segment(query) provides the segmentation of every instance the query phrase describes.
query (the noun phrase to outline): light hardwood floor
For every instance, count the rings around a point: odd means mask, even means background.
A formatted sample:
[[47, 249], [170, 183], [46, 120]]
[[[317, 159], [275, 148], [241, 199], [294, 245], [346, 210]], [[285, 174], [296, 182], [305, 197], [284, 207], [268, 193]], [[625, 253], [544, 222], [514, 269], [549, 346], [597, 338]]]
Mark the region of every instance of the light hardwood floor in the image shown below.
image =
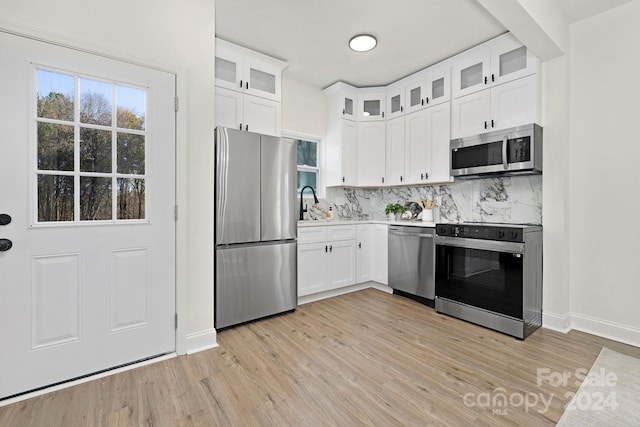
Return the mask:
[[[301, 306], [295, 313], [278, 316], [220, 332], [218, 336], [219, 348], [168, 360], [80, 385], [0, 408], [0, 426], [306, 426], [345, 426], [360, 425], [393, 426], [453, 425], [462, 426], [527, 425], [555, 425], [579, 384], [574, 375], [578, 368], [589, 370], [603, 346], [640, 358], [640, 349], [580, 332], [564, 334], [542, 329], [522, 341], [443, 315], [408, 299], [369, 289]], [[537, 368], [572, 376], [565, 386], [556, 386], [546, 379], [537, 385]], [[503, 393], [512, 403], [508, 406], [491, 405], [492, 399]], [[551, 402], [546, 411], [542, 398]]]

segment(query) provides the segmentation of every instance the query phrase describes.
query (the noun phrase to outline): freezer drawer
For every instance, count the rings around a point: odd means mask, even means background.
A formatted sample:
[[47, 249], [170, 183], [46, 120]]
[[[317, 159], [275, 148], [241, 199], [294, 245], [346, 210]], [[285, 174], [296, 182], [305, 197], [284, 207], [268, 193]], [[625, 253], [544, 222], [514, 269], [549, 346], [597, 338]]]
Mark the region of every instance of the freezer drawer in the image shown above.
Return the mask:
[[297, 253], [295, 241], [280, 243], [236, 246], [216, 249], [215, 322], [215, 327], [219, 329], [271, 315], [295, 309], [297, 305]]

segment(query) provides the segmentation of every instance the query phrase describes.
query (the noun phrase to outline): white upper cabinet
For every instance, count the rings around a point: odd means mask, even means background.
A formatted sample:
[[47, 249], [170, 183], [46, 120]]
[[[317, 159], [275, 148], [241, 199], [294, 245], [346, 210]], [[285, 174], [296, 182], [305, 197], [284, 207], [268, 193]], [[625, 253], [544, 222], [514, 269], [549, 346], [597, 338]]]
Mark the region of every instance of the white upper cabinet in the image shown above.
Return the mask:
[[406, 113], [410, 113], [435, 105], [445, 102], [450, 100], [451, 87], [451, 65], [449, 60], [424, 70], [411, 76], [405, 85], [405, 109]]
[[385, 88], [363, 88], [358, 90], [358, 112], [357, 121], [369, 121], [384, 120], [385, 116], [385, 105], [386, 95]]
[[386, 119], [389, 120], [405, 114], [405, 94], [406, 78], [397, 82], [387, 86], [386, 97], [386, 108], [387, 114]]
[[385, 184], [385, 128], [386, 124], [385, 121], [377, 121], [373, 122], [364, 122], [358, 123], [358, 146], [357, 150], [358, 154], [357, 159], [358, 165], [357, 169], [358, 177], [358, 186], [380, 186]]
[[423, 110], [410, 113], [405, 116], [405, 164], [406, 184], [422, 184], [438, 182], [447, 182], [452, 181], [449, 172], [450, 154], [449, 150], [450, 140], [450, 103], [441, 103]]
[[490, 89], [476, 92], [468, 95], [453, 99], [451, 103], [451, 139], [476, 135], [487, 132], [504, 129], [525, 124], [538, 122], [538, 75], [531, 75], [503, 84], [494, 86]]
[[281, 75], [286, 63], [225, 41], [220, 39], [216, 39], [215, 78], [215, 86], [226, 88], [277, 101], [281, 101]]
[[355, 88], [344, 83], [338, 82], [324, 90], [326, 105], [327, 129], [324, 141], [325, 148], [324, 167], [327, 186], [355, 186], [357, 182], [357, 164], [358, 160], [357, 149], [357, 123], [353, 120], [353, 116], [343, 114], [346, 99], [355, 100], [357, 92]]
[[334, 112], [329, 111], [329, 114], [334, 118], [340, 118], [355, 121], [357, 117], [357, 111], [358, 107], [357, 100], [357, 89], [341, 82], [339, 82], [331, 86], [332, 89], [328, 92], [332, 97], [332, 108]]
[[402, 116], [386, 121], [386, 169], [385, 184], [390, 185], [401, 185], [405, 183], [405, 117]]
[[457, 56], [452, 60], [453, 66], [453, 98], [466, 95], [496, 85], [502, 84], [537, 72], [538, 64], [538, 59], [510, 33], [508, 33], [476, 47]]
[[215, 126], [232, 128], [275, 136], [281, 136], [281, 103], [260, 97], [248, 96], [240, 92], [223, 88], [217, 87], [214, 94], [215, 102]]

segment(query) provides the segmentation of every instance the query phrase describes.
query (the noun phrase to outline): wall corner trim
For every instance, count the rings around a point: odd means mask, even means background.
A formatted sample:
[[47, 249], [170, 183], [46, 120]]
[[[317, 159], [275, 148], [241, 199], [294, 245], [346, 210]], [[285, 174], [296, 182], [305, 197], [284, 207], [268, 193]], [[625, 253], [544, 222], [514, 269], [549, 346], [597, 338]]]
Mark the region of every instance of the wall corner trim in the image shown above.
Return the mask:
[[212, 328], [194, 333], [187, 334], [185, 338], [184, 345], [185, 352], [183, 353], [188, 355], [213, 348], [218, 347], [217, 340], [217, 334], [216, 330]]

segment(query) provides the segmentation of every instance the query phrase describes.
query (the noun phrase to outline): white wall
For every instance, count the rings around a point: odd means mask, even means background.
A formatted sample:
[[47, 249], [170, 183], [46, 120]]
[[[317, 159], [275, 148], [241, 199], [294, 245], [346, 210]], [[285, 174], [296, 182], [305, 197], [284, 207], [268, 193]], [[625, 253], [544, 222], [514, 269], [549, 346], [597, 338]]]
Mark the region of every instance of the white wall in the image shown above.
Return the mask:
[[315, 87], [303, 82], [286, 77], [286, 69], [285, 71], [282, 83], [282, 129], [302, 134], [324, 137], [326, 129], [325, 106], [324, 96], [320, 88]]
[[640, 37], [640, 0], [635, 0], [622, 6], [575, 24], [571, 28], [571, 129], [570, 184], [570, 282], [572, 322], [576, 328], [609, 335], [640, 346], [640, 311], [637, 306], [640, 299], [640, 230], [635, 223], [640, 209], [639, 169], [640, 147], [638, 125], [640, 118], [640, 56], [638, 52], [638, 41]]
[[180, 318], [177, 342], [179, 353], [216, 344], [216, 336], [213, 327], [213, 128], [214, 19], [215, 0], [187, 0], [168, 2], [159, 2], [152, 0], [113, 0], [106, 2], [87, 0], [3, 0], [0, 4], [0, 27], [177, 73], [177, 88], [181, 106], [177, 121], [177, 199], [180, 209], [180, 218], [177, 225], [177, 305]]
[[569, 53], [543, 63], [543, 90], [542, 94], [544, 137], [543, 162], [544, 168], [543, 177], [543, 231], [544, 253], [543, 282], [543, 326], [564, 331], [570, 328], [569, 245], [569, 189], [570, 176], [568, 167], [569, 163], [570, 130]]

